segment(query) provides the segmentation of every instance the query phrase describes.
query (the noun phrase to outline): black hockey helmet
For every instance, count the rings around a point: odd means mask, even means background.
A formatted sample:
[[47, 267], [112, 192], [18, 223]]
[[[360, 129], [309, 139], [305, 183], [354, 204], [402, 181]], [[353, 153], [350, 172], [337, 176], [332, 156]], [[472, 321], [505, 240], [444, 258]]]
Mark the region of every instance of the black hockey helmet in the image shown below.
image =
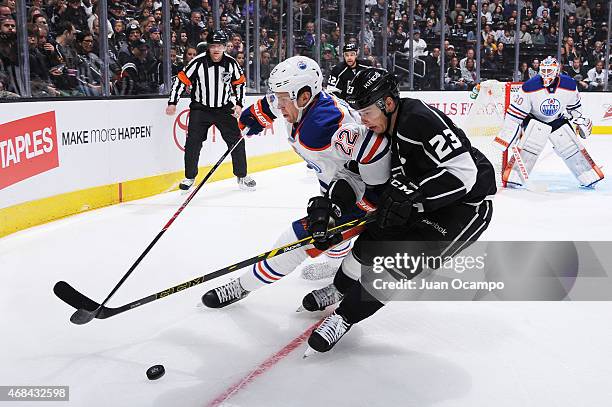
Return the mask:
[[216, 30], [209, 32], [209, 33], [207, 37], [207, 43], [208, 45], [215, 44], [221, 44], [225, 45], [227, 43], [228, 39], [228, 38], [225, 32], [221, 30]]
[[357, 44], [353, 43], [348, 43], [343, 46], [343, 52], [358, 52], [358, 48]]
[[393, 113], [386, 112], [384, 99], [391, 96], [397, 102], [399, 99], [399, 83], [395, 75], [383, 69], [377, 68], [368, 68], [359, 72], [350, 83], [347, 90], [347, 101], [352, 108], [358, 110], [363, 109], [371, 105], [376, 104], [387, 116]]

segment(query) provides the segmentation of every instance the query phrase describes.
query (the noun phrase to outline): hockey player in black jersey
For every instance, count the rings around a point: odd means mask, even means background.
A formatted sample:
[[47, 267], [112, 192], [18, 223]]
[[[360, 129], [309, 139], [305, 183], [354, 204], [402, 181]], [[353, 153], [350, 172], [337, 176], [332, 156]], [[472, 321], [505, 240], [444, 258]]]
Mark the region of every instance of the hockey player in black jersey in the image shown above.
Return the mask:
[[[351, 252], [344, 260], [333, 284], [343, 297], [339, 306], [310, 336], [308, 342], [311, 349], [320, 352], [329, 351], [352, 325], [372, 315], [384, 305], [364, 282], [372, 278], [362, 273], [371, 273], [375, 256], [389, 256], [384, 242], [393, 241], [410, 242], [409, 247], [415, 251], [414, 255], [439, 256], [454, 256], [478, 238], [488, 226], [493, 212], [491, 197], [497, 192], [493, 166], [480, 151], [472, 147], [464, 132], [453, 123], [445, 114], [417, 99], [399, 98], [398, 83], [394, 75], [381, 69], [369, 68], [357, 74], [349, 87], [347, 101], [355, 109], [359, 111], [363, 125], [377, 134], [385, 134], [391, 141], [391, 174], [378, 203], [376, 218], [357, 239]], [[420, 269], [401, 277], [410, 279], [421, 273]], [[362, 275], [359, 281], [346, 278], [346, 275]]]
[[334, 66], [331, 71], [327, 83], [327, 92], [336, 95], [342, 99], [346, 99], [347, 88], [348, 84], [355, 76], [359, 72], [370, 67], [369, 61], [365, 60], [361, 60], [357, 58], [358, 48], [356, 44], [352, 43], [349, 43], [343, 46], [343, 55], [344, 61]]

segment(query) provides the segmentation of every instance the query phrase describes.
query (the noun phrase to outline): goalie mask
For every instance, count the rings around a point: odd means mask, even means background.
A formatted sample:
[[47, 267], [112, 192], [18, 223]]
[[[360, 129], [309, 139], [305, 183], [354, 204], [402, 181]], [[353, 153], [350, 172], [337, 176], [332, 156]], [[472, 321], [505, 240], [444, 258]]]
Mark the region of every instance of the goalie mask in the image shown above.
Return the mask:
[[559, 75], [559, 65], [556, 59], [550, 56], [541, 62], [539, 69], [539, 74], [542, 78], [544, 86], [547, 87], [551, 86]]

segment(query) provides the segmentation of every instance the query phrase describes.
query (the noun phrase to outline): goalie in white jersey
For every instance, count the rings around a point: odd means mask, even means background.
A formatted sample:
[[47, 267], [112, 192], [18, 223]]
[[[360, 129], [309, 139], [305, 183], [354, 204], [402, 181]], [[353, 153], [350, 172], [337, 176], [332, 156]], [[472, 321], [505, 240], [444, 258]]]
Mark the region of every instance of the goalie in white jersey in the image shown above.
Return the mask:
[[[297, 221], [276, 240], [275, 248], [312, 235], [319, 239], [314, 247], [309, 246], [257, 263], [237, 279], [207, 292], [202, 299], [206, 306], [214, 308], [224, 307], [245, 297], [252, 291], [275, 282], [291, 272], [305, 260], [308, 255], [313, 257], [324, 251], [331, 251], [339, 256], [345, 255], [351, 249], [347, 243], [337, 244], [351, 238], [356, 232], [333, 236], [326, 236], [329, 214], [338, 225], [363, 216], [375, 208], [377, 187], [382, 187], [390, 176], [390, 146], [388, 140], [359, 125], [359, 117], [345, 102], [323, 91], [321, 70], [314, 60], [299, 55], [283, 61], [271, 73], [269, 81], [272, 93], [243, 111], [239, 124], [241, 128], [249, 127], [249, 134], [257, 134], [282, 115], [288, 126], [289, 141], [294, 151], [315, 169], [322, 194], [309, 200], [307, 210], [308, 216]], [[355, 280], [359, 276], [346, 276]]]
[[540, 65], [540, 73], [523, 84], [517, 95], [513, 96], [511, 103], [507, 109], [503, 128], [492, 144], [503, 150], [509, 149], [508, 162], [502, 176], [503, 181], [510, 186], [520, 186], [527, 179], [539, 156], [550, 139], [555, 151], [563, 160], [582, 186], [590, 187], [604, 178], [602, 171], [593, 161], [575, 132], [570, 121], [575, 125], [580, 136], [585, 139], [591, 134], [592, 124], [590, 119], [583, 116], [581, 103], [575, 80], [568, 76], [559, 73], [559, 65], [555, 58], [547, 57]]

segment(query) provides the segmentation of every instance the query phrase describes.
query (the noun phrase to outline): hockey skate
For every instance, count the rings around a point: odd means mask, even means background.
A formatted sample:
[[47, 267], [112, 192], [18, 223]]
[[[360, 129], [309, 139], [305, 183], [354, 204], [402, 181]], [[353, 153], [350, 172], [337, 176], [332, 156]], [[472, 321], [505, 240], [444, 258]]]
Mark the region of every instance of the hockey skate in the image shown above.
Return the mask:
[[238, 177], [237, 180], [240, 189], [243, 190], [250, 191], [254, 191], [256, 188], [256, 182], [248, 175], [244, 177]]
[[202, 303], [209, 308], [221, 308], [245, 298], [250, 292], [245, 290], [241, 285], [239, 279], [235, 279], [221, 286], [206, 292], [202, 297]]
[[317, 352], [326, 352], [332, 349], [335, 345], [350, 329], [352, 325], [345, 320], [342, 316], [334, 312], [334, 313], [325, 318], [321, 324], [312, 332], [308, 340], [308, 347], [303, 357], [306, 358]]
[[314, 290], [305, 296], [302, 301], [302, 306], [300, 306], [296, 312], [308, 311], [313, 312], [323, 310], [329, 306], [337, 303], [342, 300], [343, 296], [332, 283], [327, 286], [320, 289]]
[[186, 178], [182, 180], [179, 185], [179, 188], [184, 191], [188, 191], [193, 185], [195, 181], [195, 179], [192, 179]]

